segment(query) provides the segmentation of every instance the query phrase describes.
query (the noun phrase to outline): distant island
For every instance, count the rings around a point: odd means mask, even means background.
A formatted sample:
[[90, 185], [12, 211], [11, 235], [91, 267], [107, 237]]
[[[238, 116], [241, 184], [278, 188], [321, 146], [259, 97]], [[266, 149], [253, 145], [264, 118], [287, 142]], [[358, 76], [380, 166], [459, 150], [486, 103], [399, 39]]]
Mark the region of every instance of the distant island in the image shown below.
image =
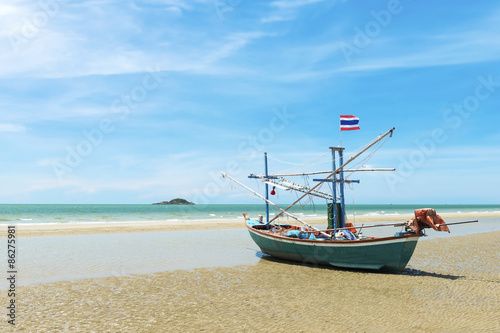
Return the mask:
[[194, 205], [194, 203], [181, 198], [176, 198], [169, 201], [164, 201], [156, 203], [153, 203], [153, 205]]

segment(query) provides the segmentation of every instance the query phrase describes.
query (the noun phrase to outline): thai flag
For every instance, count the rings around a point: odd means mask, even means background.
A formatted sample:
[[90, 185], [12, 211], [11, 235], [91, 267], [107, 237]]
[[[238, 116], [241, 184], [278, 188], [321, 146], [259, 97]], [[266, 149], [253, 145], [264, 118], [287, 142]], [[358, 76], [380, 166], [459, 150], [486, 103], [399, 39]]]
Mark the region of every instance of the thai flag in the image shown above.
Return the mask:
[[341, 131], [352, 130], [359, 130], [360, 128], [358, 124], [359, 122], [359, 118], [352, 115], [341, 115], [340, 118], [340, 129]]

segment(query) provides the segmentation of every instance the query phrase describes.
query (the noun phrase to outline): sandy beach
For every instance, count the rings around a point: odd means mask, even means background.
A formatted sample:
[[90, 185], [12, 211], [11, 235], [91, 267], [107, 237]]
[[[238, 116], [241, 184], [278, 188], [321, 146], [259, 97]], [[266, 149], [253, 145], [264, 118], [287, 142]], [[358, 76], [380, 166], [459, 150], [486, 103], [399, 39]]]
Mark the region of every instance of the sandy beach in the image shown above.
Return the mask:
[[[19, 297], [17, 331], [38, 332], [284, 332], [494, 332], [500, 331], [500, 264], [498, 260], [500, 231], [486, 233], [420, 241], [413, 257], [403, 274], [388, 274], [301, 265], [262, 257], [257, 264], [224, 268], [185, 270], [143, 275], [134, 275], [59, 282], [18, 288]], [[3, 319], [2, 330], [11, 329]]]
[[[31, 237], [54, 236], [126, 233], [173, 231], [206, 230], [215, 230], [244, 228], [243, 219], [229, 219], [227, 220], [188, 220], [173, 222], [112, 223], [48, 224], [27, 224], [29, 225], [18, 224], [17, 237]], [[350, 221], [356, 224], [369, 223], [407, 221], [412, 217], [411, 213], [406, 215], [384, 215], [348, 217]], [[462, 213], [440, 214], [445, 221], [449, 219], [474, 219], [496, 217], [500, 217], [500, 213], [481, 212], [479, 213]], [[305, 221], [313, 225], [326, 225], [325, 218], [305, 218]], [[0, 238], [6, 238], [6, 228], [1, 228], [0, 233]], [[292, 219], [283, 219], [287, 223], [298, 224]]]

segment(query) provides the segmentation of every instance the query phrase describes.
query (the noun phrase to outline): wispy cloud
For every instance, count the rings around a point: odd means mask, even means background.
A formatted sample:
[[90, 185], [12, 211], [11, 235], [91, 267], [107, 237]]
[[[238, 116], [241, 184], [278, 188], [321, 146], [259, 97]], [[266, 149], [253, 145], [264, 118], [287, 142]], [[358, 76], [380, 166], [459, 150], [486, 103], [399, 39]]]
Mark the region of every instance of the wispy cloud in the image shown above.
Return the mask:
[[[328, 41], [324, 39], [292, 47], [288, 46], [279, 51], [288, 59], [289, 71], [282, 73], [268, 72], [269, 77], [275, 77], [278, 81], [286, 80], [298, 81], [329, 77], [344, 73], [354, 72], [361, 73], [393, 69], [416, 68], [439, 66], [451, 66], [489, 62], [497, 60], [500, 49], [496, 30], [484, 30], [477, 26], [466, 31], [461, 30], [446, 34], [424, 35], [413, 37], [402, 36], [378, 37], [365, 49], [358, 49], [359, 54], [353, 53], [351, 62], [347, 62], [344, 57], [342, 49], [345, 45], [346, 40], [333, 39]], [[401, 43], [409, 44], [402, 49]], [[356, 47], [352, 42], [352, 47]]]
[[[402, 32], [396, 31], [389, 34], [383, 31], [378, 35], [372, 38], [365, 35], [369, 42], [363, 46], [356, 44], [355, 39], [360, 38], [363, 28], [361, 24], [356, 31], [352, 31], [351, 39], [343, 36], [343, 40], [338, 40], [339, 44], [338, 54], [342, 54], [347, 44], [351, 49], [347, 52], [353, 52], [349, 63], [344, 59], [344, 66], [340, 66], [339, 71], [345, 72], [356, 71], [369, 71], [396, 68], [412, 68], [438, 66], [445, 65], [445, 66], [480, 63], [498, 59], [500, 48], [498, 41], [498, 36], [500, 29], [498, 18], [500, 14], [499, 8], [484, 16], [478, 16], [464, 24], [454, 22], [447, 25], [445, 29], [438, 31], [424, 27], [420, 31], [409, 34], [405, 31], [405, 16], [399, 22], [393, 21], [386, 27], [381, 29], [393, 29], [393, 25], [398, 25]], [[412, 9], [408, 7], [408, 14]], [[404, 12], [400, 15], [408, 15]], [[400, 46], [405, 43], [405, 47]]]
[[[30, 20], [44, 1], [9, 1], [0, 6], [0, 131], [6, 156], [0, 167], [0, 198], [4, 202], [70, 201], [77, 202], [109, 202], [110, 198], [128, 202], [172, 192], [193, 195], [204, 190], [204, 185], [220, 182], [213, 174], [235, 161], [244, 180], [247, 172], [261, 172], [261, 152], [266, 151], [281, 160], [300, 163], [338, 140], [337, 125], [338, 113], [351, 111], [362, 118], [364, 125], [359, 133], [345, 133], [346, 152], [372, 139], [372, 130], [394, 124], [403, 134], [394, 145], [399, 149], [380, 150], [384, 160], [369, 161], [377, 166], [389, 167], [399, 163], [398, 156], [408, 157], [414, 147], [413, 140], [443, 123], [443, 109], [464, 101], [464, 85], [475, 88], [477, 75], [492, 75], [495, 84], [500, 51], [498, 18], [500, 11], [487, 2], [478, 4], [470, 14], [455, 6], [444, 4], [438, 9], [449, 11], [450, 18], [430, 12], [427, 5], [408, 1], [401, 13], [347, 63], [339, 49], [342, 43], [353, 43], [357, 28], [364, 30], [368, 21], [378, 22], [370, 12], [386, 10], [387, 1], [378, 7], [366, 2], [305, 0], [258, 2], [221, 0], [226, 5], [236, 4], [222, 22], [215, 9], [213, 0], [147, 0], [123, 2], [103, 0], [59, 1], [59, 11], [17, 50], [12, 47], [8, 34], [22, 35], [25, 19]], [[499, 139], [492, 128], [498, 121], [496, 97], [482, 101], [470, 118], [464, 118], [460, 131], [448, 132], [449, 140], [439, 146], [440, 155], [433, 156], [414, 174], [427, 175], [436, 181], [449, 176], [447, 164], [460, 167], [453, 175], [467, 172], [467, 163], [452, 156], [463, 156], [462, 143], [480, 146]], [[114, 120], [114, 130], [95, 142], [90, 153], [59, 182], [52, 168], [53, 164], [67, 162], [69, 149], [85, 151], [101, 119]], [[119, 116], [112, 107], [117, 99], [123, 104], [132, 93], [141, 102], [132, 107], [126, 120], [115, 121]], [[144, 78], [149, 68], [154, 68], [163, 78], [161, 85], [144, 95]], [[293, 116], [284, 127], [273, 121], [273, 107], [285, 105]], [[499, 154], [495, 149], [472, 156], [480, 161], [484, 176], [495, 170], [480, 154]], [[302, 171], [300, 167], [272, 161], [273, 171], [285, 170]], [[415, 195], [411, 187], [419, 183], [409, 179], [404, 185], [409, 197]], [[423, 130], [413, 126], [422, 119], [432, 124]], [[326, 154], [325, 165], [310, 166], [328, 169], [331, 162]], [[232, 196], [219, 187], [222, 201]], [[472, 185], [462, 192], [478, 193]], [[489, 118], [487, 123], [477, 124], [479, 117]], [[435, 193], [444, 196], [444, 188]], [[421, 197], [426, 198], [422, 185]]]
[[280, 0], [278, 1], [274, 1], [270, 3], [270, 6], [280, 8], [295, 8], [313, 4], [315, 3], [327, 1], [325, 0], [289, 0], [291, 1], [284, 0]]
[[263, 23], [280, 22], [293, 20], [295, 17], [295, 15], [290, 14], [286, 15], [280, 14], [282, 15], [275, 15], [262, 18], [261, 21]]
[[26, 127], [22, 125], [5, 123], [0, 123], [0, 132], [17, 133], [23, 133], [26, 131]]
[[[202, 13], [212, 6], [208, 1], [198, 1], [195, 5], [182, 1], [147, 1], [135, 6], [141, 6], [131, 11], [126, 8], [117, 7], [106, 1], [88, 1], [78, 4], [67, 4], [59, 10], [50, 23], [45, 25], [33, 38], [26, 39], [19, 30], [12, 32], [8, 29], [2, 29], [9, 33], [1, 40], [3, 50], [0, 54], [0, 62], [5, 65], [0, 68], [0, 77], [9, 77], [18, 76], [63, 78], [93, 75], [108, 75], [144, 72], [147, 66], [156, 66], [161, 71], [209, 73], [214, 74], [221, 70], [217, 62], [231, 57], [254, 40], [264, 37], [266, 33], [259, 31], [231, 31], [218, 34], [217, 38], [207, 39], [197, 30], [199, 25], [214, 24], [206, 14], [196, 28], [192, 28], [189, 22], [171, 20], [168, 26], [160, 20], [156, 25], [147, 22], [150, 13], [160, 7], [167, 11], [178, 13], [188, 11], [197, 11]], [[18, 22], [22, 17], [31, 16], [20, 8], [12, 6], [4, 10], [4, 16], [14, 11]], [[9, 44], [7, 35], [15, 33], [23, 42], [18, 45], [19, 50]]]
[[298, 15], [298, 11], [303, 7], [313, 5], [321, 2], [325, 2], [325, 0], [295, 0], [289, 1], [283, 0], [274, 1], [268, 4], [271, 9], [271, 14], [260, 19], [261, 23], [270, 23], [290, 21], [296, 19]]
[[[490, 61], [498, 58], [497, 55], [500, 51], [500, 44], [498, 43], [496, 35], [488, 35], [483, 31], [466, 32], [455, 35], [439, 36], [431, 36], [420, 42], [427, 45], [424, 49], [414, 50], [404, 53], [398, 51], [386, 53], [379, 56], [374, 56], [353, 61], [352, 65], [342, 66], [337, 70], [339, 72], [369, 71], [395, 68], [410, 68], [427, 67], [443, 65], [450, 66], [450, 65], [467, 64]], [[391, 47], [391, 41], [383, 47]]]
[[238, 51], [253, 41], [269, 35], [261, 31], [256, 31], [252, 32], [238, 33], [233, 33], [226, 37], [224, 42], [220, 44], [212, 51], [202, 58], [203, 60], [202, 62], [206, 64], [210, 64], [229, 57], [233, 55]]

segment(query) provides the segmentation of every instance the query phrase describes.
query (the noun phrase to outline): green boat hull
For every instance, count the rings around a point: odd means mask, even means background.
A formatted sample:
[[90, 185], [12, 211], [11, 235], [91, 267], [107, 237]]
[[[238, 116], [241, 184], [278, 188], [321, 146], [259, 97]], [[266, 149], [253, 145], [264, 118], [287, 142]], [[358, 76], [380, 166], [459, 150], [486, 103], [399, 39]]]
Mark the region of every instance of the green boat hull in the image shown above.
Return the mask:
[[291, 238], [272, 234], [265, 231], [257, 230], [247, 225], [251, 236], [262, 252], [278, 258], [304, 263], [327, 265], [344, 268], [379, 270], [399, 272], [405, 268], [412, 256], [420, 235], [410, 234], [399, 237], [390, 237], [351, 241], [325, 241]]

